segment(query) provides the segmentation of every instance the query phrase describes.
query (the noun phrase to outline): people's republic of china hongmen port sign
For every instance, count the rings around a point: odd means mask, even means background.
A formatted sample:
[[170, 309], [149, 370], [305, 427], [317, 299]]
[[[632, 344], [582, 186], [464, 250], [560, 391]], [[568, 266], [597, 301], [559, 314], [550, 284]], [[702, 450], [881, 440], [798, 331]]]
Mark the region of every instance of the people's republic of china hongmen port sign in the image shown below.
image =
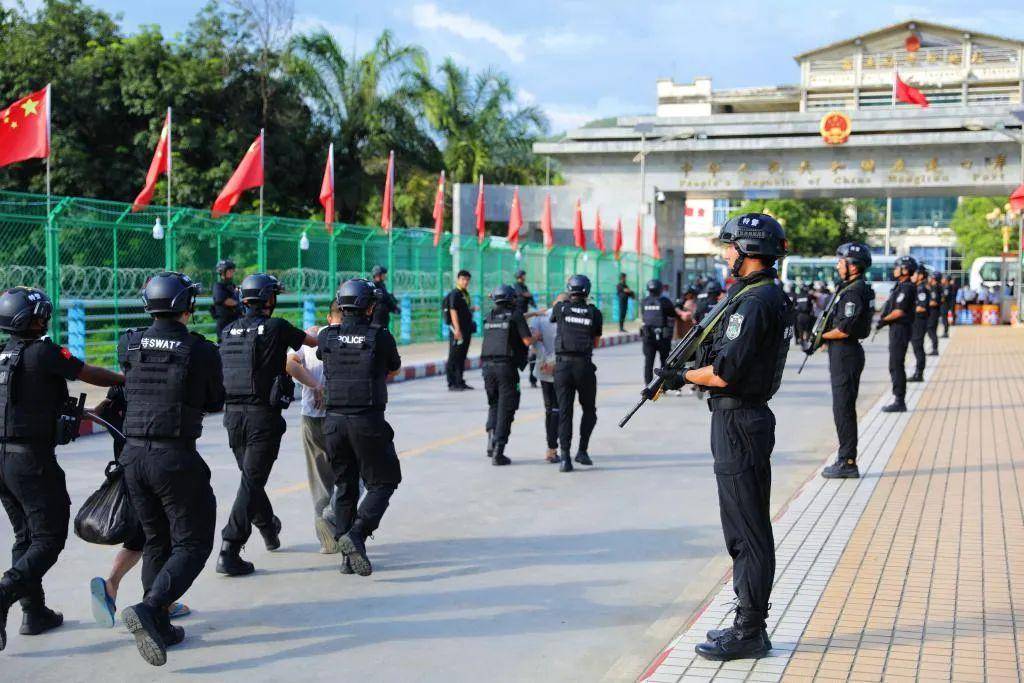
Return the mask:
[[851, 118], [843, 112], [836, 111], [832, 111], [822, 117], [820, 128], [821, 135], [825, 143], [832, 145], [844, 144], [850, 137], [852, 126]]

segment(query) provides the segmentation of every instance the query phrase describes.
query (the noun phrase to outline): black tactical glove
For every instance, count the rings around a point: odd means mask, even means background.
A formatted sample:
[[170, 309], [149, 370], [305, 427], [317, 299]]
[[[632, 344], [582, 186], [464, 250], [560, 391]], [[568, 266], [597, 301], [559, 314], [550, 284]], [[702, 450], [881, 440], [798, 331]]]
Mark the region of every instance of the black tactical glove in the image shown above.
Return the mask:
[[686, 369], [677, 370], [662, 368], [657, 368], [654, 372], [662, 381], [663, 387], [668, 390], [678, 390], [688, 382], [685, 377]]
[[814, 342], [811, 340], [805, 340], [801, 342], [801, 347], [804, 353], [808, 355], [813, 354], [814, 350]]
[[879, 319], [875, 326], [875, 330], [878, 331], [885, 327], [888, 323], [883, 319]]

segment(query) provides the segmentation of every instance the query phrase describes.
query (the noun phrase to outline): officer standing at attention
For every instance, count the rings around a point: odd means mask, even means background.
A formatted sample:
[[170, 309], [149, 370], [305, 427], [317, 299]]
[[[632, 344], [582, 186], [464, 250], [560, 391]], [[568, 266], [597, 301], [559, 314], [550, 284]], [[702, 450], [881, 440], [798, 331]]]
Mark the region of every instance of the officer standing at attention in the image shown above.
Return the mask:
[[790, 343], [793, 316], [789, 299], [774, 281], [777, 276], [774, 263], [786, 253], [787, 245], [783, 227], [771, 216], [753, 213], [736, 217], [725, 223], [718, 238], [727, 248], [725, 257], [737, 282], [729, 290], [729, 303], [711, 326], [698, 351], [696, 369], [664, 375], [667, 389], [680, 388], [685, 381], [710, 389], [711, 443], [725, 542], [733, 561], [733, 586], [738, 600], [733, 627], [709, 632], [707, 641], [696, 646], [697, 654], [707, 659], [724, 661], [765, 656], [771, 647], [765, 627], [775, 569], [775, 552], [770, 513], [771, 454], [775, 443], [775, 418], [767, 404], [779, 387]]
[[484, 334], [481, 353], [483, 378], [488, 402], [488, 413], [486, 427], [488, 438], [487, 453], [495, 466], [509, 465], [511, 461], [504, 453], [513, 420], [520, 401], [520, 389], [519, 372], [526, 364], [528, 350], [533, 341], [531, 332], [517, 301], [519, 297], [515, 288], [507, 285], [499, 285], [492, 293], [491, 298], [495, 305], [484, 321]]
[[802, 345], [807, 342], [813, 325], [814, 303], [812, 296], [812, 288], [808, 285], [803, 285], [794, 300], [796, 317], [795, 322], [795, 342]]
[[706, 285], [703, 292], [697, 296], [697, 303], [694, 315], [694, 322], [699, 323], [722, 297], [723, 293], [722, 285], [716, 280], [712, 279]]
[[386, 280], [388, 271], [386, 267], [378, 264], [373, 267], [371, 271], [372, 283], [379, 301], [374, 309], [374, 323], [386, 327], [390, 325], [390, 317], [392, 313], [400, 313], [401, 309], [395, 297], [386, 289]]
[[461, 270], [457, 273], [456, 286], [446, 297], [443, 302], [443, 311], [444, 319], [449, 328], [449, 351], [446, 366], [448, 391], [461, 391], [473, 389], [464, 380], [465, 364], [472, 336], [475, 331], [475, 323], [473, 319], [473, 310], [468, 289], [471, 277], [469, 271]]
[[577, 463], [588, 466], [594, 464], [587, 453], [590, 437], [597, 421], [596, 406], [597, 383], [595, 366], [592, 361], [593, 349], [598, 346], [603, 328], [603, 317], [601, 311], [587, 301], [591, 288], [591, 282], [586, 276], [577, 274], [569, 278], [567, 285], [569, 301], [555, 303], [549, 320], [557, 325], [556, 342], [556, 364], [554, 382], [559, 408], [559, 438], [561, 454], [560, 472], [571, 472], [573, 467], [570, 455], [572, 438], [574, 402], [578, 393], [582, 413], [578, 451], [575, 459]]
[[931, 345], [931, 350], [927, 355], [934, 356], [939, 356], [938, 328], [942, 303], [943, 294], [940, 282], [941, 278], [941, 274], [935, 271], [930, 273], [928, 280], [928, 287], [930, 295], [929, 302], [927, 322], [927, 332]]
[[241, 474], [240, 485], [227, 523], [221, 532], [223, 540], [216, 571], [233, 577], [254, 572], [253, 564], [241, 559], [240, 552], [255, 525], [260, 532], [269, 551], [280, 548], [281, 523], [274, 513], [265, 489], [287, 425], [280, 412], [290, 404], [295, 385], [286, 372], [286, 358], [289, 348], [297, 350], [302, 346], [316, 346], [317, 340], [286, 320], [272, 317], [282, 286], [276, 277], [261, 272], [246, 277], [241, 286], [241, 300], [246, 306], [246, 316], [224, 328], [220, 352], [224, 372], [226, 395], [224, 425]]
[[161, 666], [166, 662], [166, 648], [184, 640], [184, 629], [170, 625], [168, 609], [188, 590], [205, 565], [214, 547], [216, 502], [210, 483], [210, 470], [196, 449], [204, 414], [222, 410], [225, 396], [220, 356], [215, 345], [185, 327], [192, 317], [199, 286], [182, 273], [162, 272], [148, 281], [143, 296], [144, 308], [154, 319], [149, 328], [125, 331], [118, 344], [118, 358], [126, 376], [124, 433], [127, 440], [120, 457], [133, 507], [145, 533], [142, 575], [143, 601], [121, 611], [122, 620], [135, 639], [139, 653], [150, 665]]
[[44, 337], [53, 311], [52, 300], [40, 289], [17, 286], [0, 294], [0, 329], [11, 336], [0, 353], [0, 501], [7, 512], [14, 534], [12, 565], [0, 578], [0, 651], [6, 647], [6, 620], [10, 607], [19, 600], [24, 613], [19, 634], [35, 636], [63, 624], [63, 615], [46, 607], [42, 585], [43, 576], [55, 564], [67, 540], [70, 506], [64, 472], [56, 461], [55, 448], [76, 438], [79, 422], [69, 404], [67, 380], [78, 379], [95, 386], [113, 386], [123, 384], [124, 376], [85, 363]]
[[923, 264], [919, 264], [915, 273], [911, 276], [911, 280], [916, 287], [916, 300], [911, 335], [911, 345], [914, 353], [916, 364], [915, 373], [906, 380], [909, 382], [923, 382], [923, 374], [926, 366], [925, 337], [927, 332], [929, 312], [931, 299], [931, 292], [927, 286], [928, 274], [927, 267]]
[[940, 283], [940, 292], [941, 292], [939, 313], [940, 315], [940, 321], [943, 327], [942, 338], [948, 338], [950, 325], [949, 316], [950, 312], [954, 310], [955, 306], [955, 302], [952, 293], [952, 286], [950, 277], [942, 276]]
[[836, 267], [842, 282], [835, 295], [838, 299], [828, 322], [829, 329], [821, 336], [828, 343], [829, 369], [832, 389], [833, 413], [839, 444], [836, 463], [824, 468], [822, 476], [826, 478], [860, 478], [857, 462], [858, 433], [856, 404], [861, 376], [865, 363], [864, 352], [860, 340], [870, 335], [876, 295], [864, 277], [872, 262], [870, 248], [864, 243], [845, 243], [837, 249], [839, 260]]
[[648, 294], [641, 302], [643, 324], [641, 330], [641, 334], [644, 358], [644, 381], [647, 385], [653, 378], [653, 370], [655, 355], [659, 357], [662, 367], [671, 348], [676, 315], [675, 308], [670, 299], [664, 296], [661, 280], [653, 279], [647, 283]]
[[[340, 569], [341, 573], [368, 576], [372, 573], [372, 566], [366, 554], [365, 541], [378, 527], [392, 495], [401, 481], [401, 469], [393, 441], [394, 433], [384, 416], [388, 397], [386, 382], [400, 370], [401, 362], [396, 343], [388, 329], [372, 322], [373, 308], [378, 303], [371, 283], [361, 279], [354, 279], [341, 284], [336, 299], [343, 315], [341, 324], [322, 328], [318, 335], [317, 355], [322, 360], [326, 387], [324, 433], [328, 454], [336, 475], [335, 519], [339, 535], [338, 546], [344, 556]], [[365, 483], [366, 492], [359, 507], [359, 479]]]
[[620, 273], [619, 277], [619, 281], [616, 286], [616, 293], [618, 305], [618, 318], [619, 332], [625, 332], [624, 323], [627, 315], [629, 299], [635, 297], [633, 290], [628, 286], [626, 273]]
[[889, 370], [894, 398], [892, 403], [883, 407], [882, 412], [906, 412], [905, 402], [906, 384], [905, 360], [911, 334], [911, 328], [915, 315], [916, 287], [910, 280], [911, 275], [917, 270], [917, 261], [911, 256], [902, 256], [895, 261], [893, 275], [897, 282], [893, 287], [880, 319], [876, 325], [876, 330], [889, 325]]
[[236, 270], [236, 264], [228, 259], [218, 261], [215, 268], [219, 279], [215, 283], [212, 291], [213, 307], [212, 314], [216, 321], [217, 340], [220, 341], [223, 328], [240, 317], [242, 310], [237, 292], [237, 288], [233, 281]]

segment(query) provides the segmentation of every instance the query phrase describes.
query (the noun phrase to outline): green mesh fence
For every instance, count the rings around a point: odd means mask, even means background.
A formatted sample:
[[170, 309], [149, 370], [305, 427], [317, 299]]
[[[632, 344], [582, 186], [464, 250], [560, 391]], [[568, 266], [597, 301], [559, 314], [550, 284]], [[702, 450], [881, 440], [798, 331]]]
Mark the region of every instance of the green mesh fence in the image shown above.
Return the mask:
[[[593, 299], [610, 320], [616, 308], [614, 293], [619, 272], [624, 272], [634, 290], [660, 270], [660, 261], [630, 253], [617, 260], [611, 255], [559, 246], [547, 251], [541, 244], [523, 244], [514, 252], [503, 238], [492, 237], [479, 244], [472, 237], [456, 242], [448, 232], [435, 248], [431, 230], [398, 227], [388, 235], [378, 228], [338, 223], [329, 235], [321, 222], [272, 216], [260, 217], [243, 213], [215, 219], [204, 209], [153, 207], [132, 213], [130, 204], [83, 198], [55, 197], [0, 191], [0, 288], [23, 285], [45, 288], [57, 307], [50, 333], [90, 363], [112, 367], [116, 362], [116, 341], [123, 328], [148, 324], [139, 296], [149, 277], [164, 269], [183, 271], [203, 285], [193, 328], [212, 337], [215, 323], [209, 313], [215, 262], [230, 257], [238, 266], [237, 282], [248, 273], [263, 271], [279, 276], [288, 291], [280, 297], [277, 313], [300, 326], [324, 320], [333, 293], [343, 280], [368, 274], [374, 264], [385, 264], [389, 271], [389, 288], [399, 300], [403, 313], [392, 316], [392, 331], [400, 344], [443, 340], [446, 333], [441, 320], [441, 301], [453, 285], [456, 270], [465, 269], [474, 274], [470, 293], [485, 315], [490, 305], [487, 295], [499, 283], [511, 283], [516, 270], [526, 270], [528, 284], [541, 306], [548, 306], [573, 273], [585, 273], [593, 282]], [[164, 231], [161, 240], [153, 235], [157, 219]]]

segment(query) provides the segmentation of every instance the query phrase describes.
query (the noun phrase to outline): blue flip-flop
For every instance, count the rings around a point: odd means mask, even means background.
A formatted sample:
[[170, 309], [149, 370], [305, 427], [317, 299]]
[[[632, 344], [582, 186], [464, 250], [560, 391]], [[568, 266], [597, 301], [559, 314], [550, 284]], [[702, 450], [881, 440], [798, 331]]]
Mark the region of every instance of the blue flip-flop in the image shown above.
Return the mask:
[[108, 594], [106, 588], [106, 582], [103, 578], [95, 577], [90, 582], [91, 606], [93, 616], [97, 624], [110, 628], [113, 628], [115, 624], [116, 606], [115, 602]]

